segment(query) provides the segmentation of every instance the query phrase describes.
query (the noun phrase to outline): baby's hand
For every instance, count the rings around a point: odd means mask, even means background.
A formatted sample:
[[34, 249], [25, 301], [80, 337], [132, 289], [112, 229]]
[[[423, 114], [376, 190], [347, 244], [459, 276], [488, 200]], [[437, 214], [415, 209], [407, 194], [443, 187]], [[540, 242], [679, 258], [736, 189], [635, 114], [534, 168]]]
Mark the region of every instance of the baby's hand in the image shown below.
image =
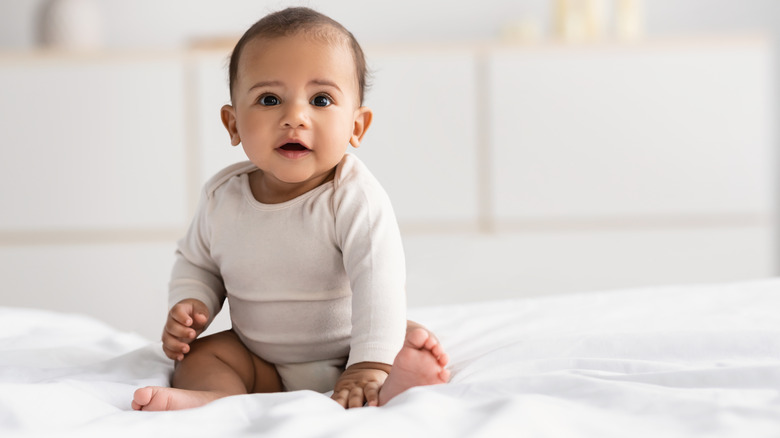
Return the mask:
[[377, 406], [379, 398], [379, 390], [386, 379], [391, 367], [385, 364], [369, 362], [363, 362], [351, 366], [345, 370], [335, 385], [332, 399], [336, 401], [344, 407], [349, 408], [362, 407], [366, 403], [370, 406]]
[[209, 317], [209, 311], [205, 304], [198, 300], [194, 299], [185, 299], [174, 305], [169, 312], [162, 336], [163, 348], [164, 352], [170, 359], [177, 360], [183, 360], [185, 354], [189, 352], [190, 348], [189, 343], [196, 339], [204, 329]]

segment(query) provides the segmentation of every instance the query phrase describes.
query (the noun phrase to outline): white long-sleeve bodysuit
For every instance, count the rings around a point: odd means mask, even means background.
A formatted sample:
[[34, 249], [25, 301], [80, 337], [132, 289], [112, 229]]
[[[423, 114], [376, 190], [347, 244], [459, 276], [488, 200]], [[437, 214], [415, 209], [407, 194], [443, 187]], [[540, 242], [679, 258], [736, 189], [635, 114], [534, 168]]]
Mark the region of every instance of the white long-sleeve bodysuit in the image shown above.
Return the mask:
[[[179, 243], [169, 291], [169, 307], [186, 298], [197, 298], [206, 304], [212, 318], [220, 309], [225, 297], [229, 299], [233, 329], [248, 348], [261, 358], [278, 366], [338, 359], [347, 359], [346, 366], [365, 361], [391, 364], [402, 345], [405, 331], [405, 263], [399, 230], [388, 196], [362, 162], [353, 155], [346, 155], [338, 165], [334, 179], [292, 200], [278, 204], [262, 204], [252, 196], [247, 175], [258, 169], [250, 162], [237, 163], [218, 173], [205, 185], [196, 215], [186, 236]], [[285, 382], [286, 386], [299, 387], [293, 382]]]

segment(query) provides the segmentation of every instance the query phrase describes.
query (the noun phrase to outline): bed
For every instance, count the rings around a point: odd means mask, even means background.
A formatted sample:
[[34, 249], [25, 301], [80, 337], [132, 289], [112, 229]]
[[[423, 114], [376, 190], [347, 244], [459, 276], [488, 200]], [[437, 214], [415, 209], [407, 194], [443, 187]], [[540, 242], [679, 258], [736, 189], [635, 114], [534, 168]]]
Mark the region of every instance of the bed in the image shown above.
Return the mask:
[[172, 412], [138, 412], [130, 410], [131, 393], [141, 385], [166, 385], [172, 369], [158, 342], [118, 330], [86, 316], [20, 308], [0, 308], [0, 437], [58, 436], [315, 437], [415, 436], [464, 437], [780, 437], [780, 278], [746, 282], [659, 287], [562, 295], [409, 309], [409, 316], [435, 330], [451, 356], [452, 381], [448, 384], [410, 389], [383, 407], [345, 411], [324, 395], [309, 391], [228, 397], [196, 409]]

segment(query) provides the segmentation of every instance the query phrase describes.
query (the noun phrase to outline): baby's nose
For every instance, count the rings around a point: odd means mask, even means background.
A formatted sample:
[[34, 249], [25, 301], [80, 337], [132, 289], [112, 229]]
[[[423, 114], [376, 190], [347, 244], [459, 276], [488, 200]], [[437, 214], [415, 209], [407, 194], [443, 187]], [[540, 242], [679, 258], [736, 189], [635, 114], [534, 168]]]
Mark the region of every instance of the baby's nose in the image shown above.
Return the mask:
[[288, 109], [284, 114], [282, 121], [282, 127], [293, 128], [307, 127], [309, 123], [308, 110], [308, 106], [300, 103], [297, 103], [288, 105]]

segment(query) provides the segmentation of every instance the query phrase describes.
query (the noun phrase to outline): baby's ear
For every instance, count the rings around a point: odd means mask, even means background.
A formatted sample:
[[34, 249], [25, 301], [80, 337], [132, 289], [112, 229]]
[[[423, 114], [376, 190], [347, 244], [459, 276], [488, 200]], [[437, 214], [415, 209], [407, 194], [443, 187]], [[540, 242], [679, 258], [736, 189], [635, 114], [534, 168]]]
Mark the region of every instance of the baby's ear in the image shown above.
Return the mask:
[[227, 130], [230, 136], [231, 146], [237, 146], [241, 141], [237, 129], [235, 110], [231, 105], [224, 105], [221, 109], [221, 117], [223, 124]]
[[359, 108], [355, 111], [355, 115], [352, 135], [349, 142], [354, 148], [358, 148], [366, 131], [372, 122], [373, 115], [371, 110], [367, 107], [364, 106]]

